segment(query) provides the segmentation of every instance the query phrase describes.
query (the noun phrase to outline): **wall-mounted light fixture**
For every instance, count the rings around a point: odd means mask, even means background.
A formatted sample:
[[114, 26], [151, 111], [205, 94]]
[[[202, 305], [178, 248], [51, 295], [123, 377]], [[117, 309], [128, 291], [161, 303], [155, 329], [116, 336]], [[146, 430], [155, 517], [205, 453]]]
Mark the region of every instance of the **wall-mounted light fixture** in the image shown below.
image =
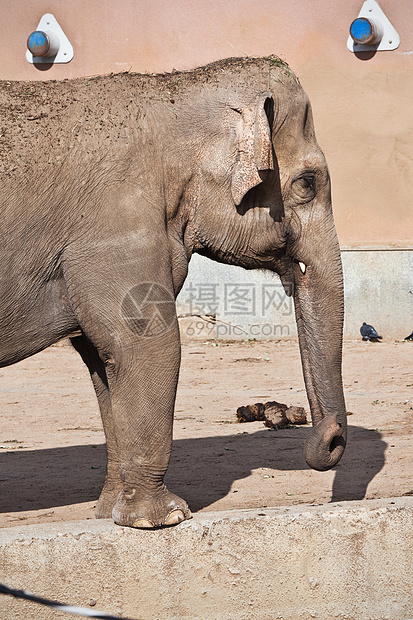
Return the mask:
[[49, 14], [45, 14], [41, 19], [36, 30], [29, 35], [27, 42], [28, 49], [26, 55], [28, 62], [37, 64], [46, 63], [52, 64], [57, 63], [67, 63], [71, 61], [74, 55], [73, 48], [62, 29], [53, 15]]
[[372, 51], [388, 51], [396, 49], [400, 43], [400, 38], [397, 32], [380, 7], [375, 0], [366, 0], [363, 5], [357, 18], [350, 24], [350, 36], [348, 37], [347, 46], [351, 52]]

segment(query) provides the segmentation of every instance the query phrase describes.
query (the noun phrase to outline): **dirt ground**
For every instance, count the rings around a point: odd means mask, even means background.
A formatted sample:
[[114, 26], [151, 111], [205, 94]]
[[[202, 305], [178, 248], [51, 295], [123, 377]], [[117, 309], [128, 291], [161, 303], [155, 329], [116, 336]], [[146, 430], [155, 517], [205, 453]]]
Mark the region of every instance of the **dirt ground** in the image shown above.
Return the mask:
[[[297, 341], [272, 342], [191, 342], [183, 344], [183, 360], [176, 407], [173, 453], [167, 479], [169, 488], [187, 500], [193, 512], [271, 506], [317, 504], [413, 494], [413, 465], [412, 454], [413, 406], [412, 341], [371, 343], [351, 340], [344, 345], [343, 375], [349, 418], [349, 443], [343, 459], [334, 470], [322, 473], [310, 470], [304, 460], [302, 447], [310, 426], [302, 426], [275, 431], [265, 428], [262, 422], [237, 424], [235, 413], [238, 406], [271, 400], [308, 407], [302, 376]], [[65, 520], [91, 519], [104, 477], [105, 465], [104, 438], [97, 405], [87, 371], [70, 345], [62, 343], [12, 367], [0, 369], [0, 527]]]

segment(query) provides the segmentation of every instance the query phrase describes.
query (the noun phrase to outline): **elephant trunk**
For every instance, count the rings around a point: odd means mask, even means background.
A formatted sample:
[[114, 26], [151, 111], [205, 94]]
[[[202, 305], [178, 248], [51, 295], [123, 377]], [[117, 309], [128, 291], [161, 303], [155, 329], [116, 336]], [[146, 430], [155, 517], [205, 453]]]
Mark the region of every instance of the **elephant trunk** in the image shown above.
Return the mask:
[[340, 252], [335, 233], [330, 244], [326, 244], [319, 256], [310, 265], [306, 266], [305, 273], [299, 268], [295, 270], [294, 298], [298, 333], [304, 378], [311, 411], [313, 427], [305, 446], [305, 457], [309, 466], [320, 471], [331, 469], [338, 463], [345, 449], [347, 421], [341, 374], [342, 350], [342, 339], [344, 307], [343, 281]]

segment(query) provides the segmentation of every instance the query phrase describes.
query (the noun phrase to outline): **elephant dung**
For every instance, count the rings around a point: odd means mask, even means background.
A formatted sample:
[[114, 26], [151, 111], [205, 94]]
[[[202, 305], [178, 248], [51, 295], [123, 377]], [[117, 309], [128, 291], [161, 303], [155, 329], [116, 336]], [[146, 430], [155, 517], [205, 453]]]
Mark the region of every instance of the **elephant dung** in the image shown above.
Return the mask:
[[236, 413], [239, 423], [258, 421], [265, 421], [264, 413], [265, 415], [265, 405], [262, 403], [257, 403], [252, 405], [242, 406], [238, 408]]
[[281, 428], [290, 425], [296, 425], [307, 424], [307, 420], [305, 411], [303, 407], [294, 406], [286, 407], [288, 406], [275, 402], [270, 402], [265, 404], [269, 406], [265, 409], [265, 416], [264, 425], [270, 428]]
[[238, 408], [236, 414], [239, 422], [263, 421], [268, 428], [280, 428], [285, 427], [291, 424], [295, 425], [306, 424], [307, 420], [305, 411], [303, 407], [291, 406], [289, 407], [285, 404], [274, 401], [270, 401], [266, 403], [256, 403], [252, 405], [243, 406]]

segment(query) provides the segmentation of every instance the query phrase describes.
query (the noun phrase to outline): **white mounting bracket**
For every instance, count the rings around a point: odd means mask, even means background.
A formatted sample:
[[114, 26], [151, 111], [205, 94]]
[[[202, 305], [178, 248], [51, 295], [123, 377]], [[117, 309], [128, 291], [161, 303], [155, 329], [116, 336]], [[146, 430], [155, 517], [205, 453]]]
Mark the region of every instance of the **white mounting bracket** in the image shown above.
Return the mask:
[[400, 38], [397, 32], [380, 7], [375, 0], [366, 0], [363, 5], [357, 18], [352, 23], [350, 27], [350, 35], [347, 41], [347, 47], [351, 52], [374, 51], [388, 51], [396, 49], [400, 43]]
[[52, 14], [46, 14], [42, 16], [35, 32], [30, 34], [27, 41], [28, 49], [26, 52], [26, 58], [28, 62], [35, 64], [44, 64], [67, 63], [71, 61], [74, 55], [73, 48], [65, 34], [55, 18]]

